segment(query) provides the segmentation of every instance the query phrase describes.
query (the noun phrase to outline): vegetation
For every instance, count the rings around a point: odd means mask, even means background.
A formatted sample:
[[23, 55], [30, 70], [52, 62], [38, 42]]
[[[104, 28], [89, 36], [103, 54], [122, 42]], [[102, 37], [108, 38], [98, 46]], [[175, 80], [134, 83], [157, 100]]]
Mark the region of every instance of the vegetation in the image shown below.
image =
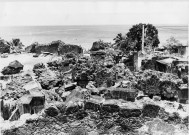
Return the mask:
[[168, 40], [167, 38], [165, 45], [164, 43], [164, 48], [170, 51], [171, 52], [175, 52], [175, 50], [176, 50], [178, 46], [183, 46], [181, 42], [174, 37], [172, 35]]
[[142, 38], [142, 27], [144, 24], [145, 33], [144, 46], [150, 46], [152, 48], [157, 47], [160, 42], [159, 43], [158, 35], [158, 31], [155, 26], [154, 26], [151, 24], [145, 24], [139, 23], [141, 24], [134, 25], [124, 37], [120, 32], [115, 38], [114, 38], [116, 46], [121, 50], [126, 51], [139, 51], [141, 50]]

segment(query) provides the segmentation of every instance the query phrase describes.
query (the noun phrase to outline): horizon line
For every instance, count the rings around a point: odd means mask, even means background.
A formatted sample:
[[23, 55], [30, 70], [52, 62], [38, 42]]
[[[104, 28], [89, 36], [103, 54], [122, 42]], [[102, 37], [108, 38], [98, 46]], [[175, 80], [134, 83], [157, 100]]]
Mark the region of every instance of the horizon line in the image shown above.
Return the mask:
[[[134, 24], [85, 24], [81, 25], [79, 24], [75, 24], [69, 25], [71, 24], [56, 25], [57, 24], [53, 25], [0, 25], [0, 27], [41, 27], [45, 26], [43, 27], [48, 26], [121, 26], [132, 25], [136, 25], [141, 23], [133, 23]], [[142, 23], [143, 24], [151, 24], [155, 26], [182, 26], [180, 27], [184, 26], [188, 26], [189, 28], [189, 24], [160, 24], [146, 23]]]

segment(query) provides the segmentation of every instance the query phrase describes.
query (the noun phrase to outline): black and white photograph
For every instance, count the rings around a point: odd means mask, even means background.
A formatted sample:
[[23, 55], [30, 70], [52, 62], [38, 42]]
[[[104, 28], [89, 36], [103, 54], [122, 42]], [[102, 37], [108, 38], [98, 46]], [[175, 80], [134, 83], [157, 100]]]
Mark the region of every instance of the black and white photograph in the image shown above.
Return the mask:
[[1, 109], [0, 124], [0, 135], [189, 135], [189, 109], [188, 88], [189, 42], [189, 0], [0, 0], [0, 105]]

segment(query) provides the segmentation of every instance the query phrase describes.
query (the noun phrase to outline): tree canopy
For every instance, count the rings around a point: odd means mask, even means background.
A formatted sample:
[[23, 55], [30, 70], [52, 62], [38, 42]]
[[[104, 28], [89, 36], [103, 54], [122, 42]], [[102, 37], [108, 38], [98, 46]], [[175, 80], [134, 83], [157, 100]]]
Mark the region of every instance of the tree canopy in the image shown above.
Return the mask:
[[141, 50], [142, 40], [142, 26], [144, 25], [145, 32], [144, 41], [144, 46], [151, 46], [153, 49], [153, 47], [157, 47], [160, 42], [159, 43], [158, 35], [158, 31], [155, 26], [154, 26], [151, 24], [144, 24], [140, 23], [140, 24], [133, 25], [133, 27], [129, 29], [129, 32], [125, 35], [123, 36], [120, 32], [114, 39], [116, 46], [122, 50], [135, 51], [139, 51]]
[[166, 44], [164, 44], [164, 47], [167, 49], [171, 49], [177, 46], [182, 46], [182, 43], [174, 37], [172, 35], [170, 38], [166, 40]]

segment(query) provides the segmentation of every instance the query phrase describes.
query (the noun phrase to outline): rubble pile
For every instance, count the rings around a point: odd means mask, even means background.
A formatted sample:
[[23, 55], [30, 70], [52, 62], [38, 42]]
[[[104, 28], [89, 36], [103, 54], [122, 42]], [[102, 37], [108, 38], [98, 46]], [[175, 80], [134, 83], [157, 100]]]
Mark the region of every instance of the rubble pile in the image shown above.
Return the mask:
[[150, 95], [159, 95], [168, 99], [172, 99], [170, 98], [176, 99], [178, 94], [178, 92], [177, 94], [180, 84], [181, 86], [182, 80], [180, 79], [176, 76], [172, 74], [168, 73], [164, 73], [157, 71], [149, 70], [145, 70], [145, 71], [141, 73], [137, 73], [140, 75], [136, 75], [137, 77], [138, 82], [137, 87], [138, 88], [144, 92], [145, 94]]
[[[146, 130], [141, 131], [142, 126], [151, 126], [148, 124], [154, 122], [161, 117], [161, 121], [163, 125], [171, 125], [172, 131], [167, 128], [167, 132], [176, 132], [176, 127], [179, 123], [182, 127], [187, 129], [187, 125], [186, 118], [181, 117], [175, 113], [171, 113], [165, 112], [165, 110], [159, 106], [149, 103], [145, 105], [141, 108], [136, 106], [134, 102], [127, 107], [120, 106], [112, 104], [114, 102], [105, 102], [101, 104], [99, 109], [97, 104], [92, 106], [92, 102], [89, 106], [89, 101], [87, 101], [84, 108], [77, 106], [67, 106], [66, 104], [62, 104], [61, 107], [63, 109], [62, 113], [59, 109], [61, 104], [48, 107], [44, 112], [43, 117], [35, 120], [27, 120], [26, 124], [20, 127], [7, 130], [3, 131], [4, 134], [9, 134], [13, 133], [20, 134], [52, 134], [72, 134], [76, 132], [79, 133], [82, 128], [86, 134], [90, 134], [91, 132], [95, 132], [98, 134], [108, 134], [113, 133], [128, 134], [134, 133], [138, 135]], [[149, 128], [149, 132], [154, 132], [150, 127]], [[166, 113], [167, 116], [163, 118]], [[136, 101], [139, 102], [141, 101]]]
[[[16, 76], [8, 84], [1, 97], [1, 101], [3, 113], [3, 119], [11, 121], [18, 120], [26, 113], [35, 114], [39, 117], [36, 119], [27, 119], [25, 123], [18, 127], [12, 127], [1, 132], [5, 135], [13, 134], [17, 135], [38, 134], [42, 135], [51, 134], [62, 135], [60, 134], [70, 135], [87, 134], [91, 135], [106, 134], [133, 134], [137, 135], [150, 133], [151, 134], [155, 134], [157, 132], [162, 134], [166, 133], [175, 134], [179, 132], [185, 133], [185, 130], [188, 129], [188, 117], [187, 110], [188, 104], [183, 104], [176, 102], [180, 88], [183, 82], [186, 83], [186, 79], [183, 81], [175, 75], [152, 70], [147, 70], [134, 72], [131, 71], [127, 60], [123, 61], [119, 58], [118, 62], [114, 60], [115, 52], [111, 50], [108, 43], [107, 45], [100, 41], [94, 43], [91, 49], [91, 56], [89, 58], [70, 53], [66, 53], [63, 55], [61, 60], [51, 61], [47, 63], [39, 63], [33, 66], [33, 71], [36, 76], [32, 78], [29, 74]], [[5, 104], [7, 100], [10, 100], [12, 104]], [[59, 44], [55, 44], [55, 52], [56, 50]], [[106, 51], [108, 47], [109, 51]]]
[[23, 87], [24, 85], [33, 80], [31, 76], [28, 74], [27, 74], [23, 76], [18, 75], [20, 76], [13, 76], [12, 80], [11, 82], [6, 84], [6, 90], [5, 88], [2, 92], [1, 90], [1, 99], [6, 99], [4, 100], [10, 99], [12, 98], [16, 100], [18, 99], [27, 92]]
[[62, 82], [62, 80], [53, 72], [49, 70], [45, 70], [47, 71], [42, 72], [38, 78], [37, 79], [40, 84], [41, 84], [42, 88], [47, 90], [51, 89], [55, 87], [61, 86]]

